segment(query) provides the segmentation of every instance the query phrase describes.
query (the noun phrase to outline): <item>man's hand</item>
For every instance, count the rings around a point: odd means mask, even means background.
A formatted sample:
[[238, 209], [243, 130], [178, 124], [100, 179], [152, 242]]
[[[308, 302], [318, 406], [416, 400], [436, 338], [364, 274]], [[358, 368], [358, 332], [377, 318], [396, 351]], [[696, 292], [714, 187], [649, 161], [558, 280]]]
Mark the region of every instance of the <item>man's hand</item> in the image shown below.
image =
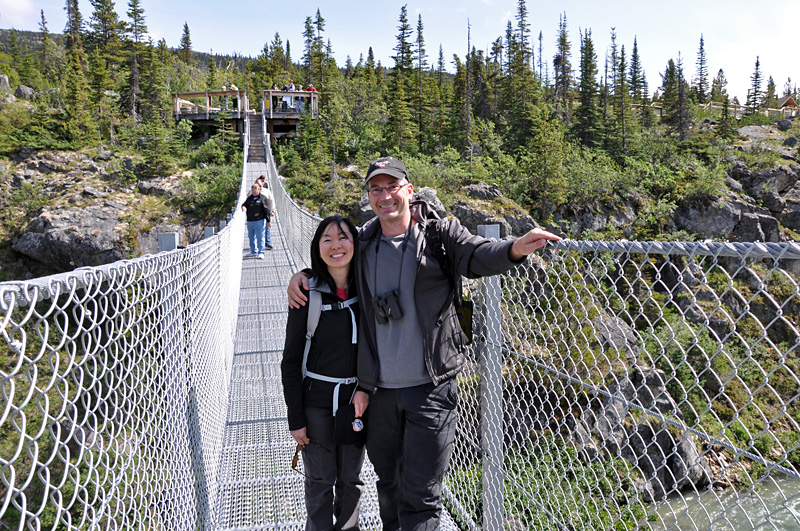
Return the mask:
[[518, 261], [522, 259], [540, 248], [544, 247], [548, 241], [561, 241], [560, 237], [542, 229], [535, 228], [514, 241], [509, 251], [509, 258], [513, 261]]
[[308, 278], [301, 272], [296, 272], [291, 278], [287, 290], [288, 300], [290, 308], [299, 309], [307, 303], [307, 297], [303, 292], [301, 288], [305, 289], [307, 292], [309, 289], [309, 285]]
[[355, 408], [355, 417], [362, 417], [367, 408], [369, 401], [369, 396], [366, 392], [357, 390], [353, 398], [353, 404]]
[[310, 442], [306, 432], [306, 426], [297, 430], [291, 430], [290, 433], [294, 439], [298, 444], [305, 445], [309, 444]]

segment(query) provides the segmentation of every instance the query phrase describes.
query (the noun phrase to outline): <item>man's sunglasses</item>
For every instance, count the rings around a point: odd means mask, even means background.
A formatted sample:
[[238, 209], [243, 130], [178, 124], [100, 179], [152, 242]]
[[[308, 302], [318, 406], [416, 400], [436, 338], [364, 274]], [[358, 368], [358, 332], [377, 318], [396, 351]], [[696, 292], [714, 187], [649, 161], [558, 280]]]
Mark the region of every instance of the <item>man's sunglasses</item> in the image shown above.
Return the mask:
[[[304, 445], [298, 443], [293, 457], [292, 462], [291, 468], [296, 472], [313, 481], [322, 481], [322, 478], [317, 478], [310, 476], [303, 472], [297, 469], [300, 453]], [[310, 439], [310, 443], [318, 444], [323, 450], [329, 452], [331, 451], [317, 441]]]

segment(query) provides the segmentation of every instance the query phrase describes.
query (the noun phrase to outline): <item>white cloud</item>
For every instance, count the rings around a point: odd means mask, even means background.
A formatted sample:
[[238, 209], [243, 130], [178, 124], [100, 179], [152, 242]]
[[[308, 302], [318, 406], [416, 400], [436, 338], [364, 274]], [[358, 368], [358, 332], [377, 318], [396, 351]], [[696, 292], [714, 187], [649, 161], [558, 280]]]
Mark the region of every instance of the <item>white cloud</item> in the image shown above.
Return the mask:
[[34, 5], [33, 0], [0, 0], [0, 26], [7, 28], [17, 27], [21, 29], [27, 29], [31, 30], [35, 29], [35, 25], [36, 15], [38, 11]]

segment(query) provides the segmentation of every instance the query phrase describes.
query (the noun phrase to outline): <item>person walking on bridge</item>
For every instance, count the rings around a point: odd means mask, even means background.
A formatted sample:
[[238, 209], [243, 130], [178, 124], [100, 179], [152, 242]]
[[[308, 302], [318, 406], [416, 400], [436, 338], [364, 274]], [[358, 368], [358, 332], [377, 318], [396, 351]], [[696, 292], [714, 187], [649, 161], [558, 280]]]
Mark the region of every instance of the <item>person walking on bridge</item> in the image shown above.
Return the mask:
[[[372, 162], [366, 174], [365, 185], [375, 217], [359, 230], [356, 258], [356, 280], [362, 307], [359, 331], [358, 378], [360, 392], [355, 398], [356, 415], [369, 408], [370, 424], [367, 434], [367, 451], [378, 476], [377, 487], [383, 530], [434, 530], [440, 527], [442, 482], [452, 453], [456, 422], [457, 388], [455, 377], [464, 365], [465, 337], [459, 325], [454, 302], [454, 285], [437, 258], [437, 248], [443, 247], [453, 273], [471, 278], [498, 274], [524, 261], [528, 255], [560, 237], [537, 228], [514, 240], [495, 242], [473, 235], [455, 219], [440, 220], [427, 203], [413, 200], [413, 188], [404, 164], [394, 157], [383, 157]], [[293, 276], [288, 289], [290, 304], [295, 307], [308, 302], [303, 290], [309, 282], [301, 272]], [[435, 231], [438, 243], [430, 242]]]
[[259, 259], [264, 259], [264, 242], [266, 223], [270, 220], [271, 212], [274, 207], [269, 201], [266, 195], [261, 193], [262, 187], [257, 181], [251, 187], [251, 193], [241, 205], [241, 209], [246, 212], [247, 220], [247, 227], [250, 250], [249, 256], [255, 256]]

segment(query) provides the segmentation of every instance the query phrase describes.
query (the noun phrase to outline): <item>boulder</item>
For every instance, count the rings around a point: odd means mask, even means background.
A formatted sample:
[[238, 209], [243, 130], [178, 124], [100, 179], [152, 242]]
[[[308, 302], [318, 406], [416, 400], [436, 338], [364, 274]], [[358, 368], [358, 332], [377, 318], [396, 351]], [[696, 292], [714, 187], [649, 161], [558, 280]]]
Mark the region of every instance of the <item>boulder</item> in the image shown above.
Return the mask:
[[492, 200], [502, 196], [502, 194], [497, 184], [489, 185], [482, 181], [477, 184], [469, 185], [466, 190], [467, 196], [477, 199], [488, 200]]
[[615, 316], [602, 314], [592, 319], [592, 323], [595, 333], [592, 340], [593, 346], [600, 346], [605, 353], [613, 352], [610, 356], [617, 357], [622, 356], [629, 359], [635, 358], [638, 353], [638, 347], [639, 341], [633, 329], [625, 322], [621, 319]]
[[500, 226], [500, 238], [506, 238], [512, 235], [512, 229], [504, 217], [499, 216], [490, 210], [489, 205], [482, 203], [477, 205], [469, 201], [461, 200], [451, 208], [453, 214], [467, 230], [477, 235], [478, 225], [483, 225], [496, 224]]
[[755, 213], [746, 212], [743, 213], [740, 221], [731, 233], [729, 239], [733, 241], [742, 242], [753, 242], [757, 241], [766, 242], [780, 242], [780, 232], [777, 220], [773, 217]]
[[438, 197], [438, 193], [436, 189], [429, 187], [423, 187], [414, 191], [414, 199], [422, 200], [427, 202], [437, 214], [440, 218], [444, 218], [448, 215], [446, 209]]
[[789, 147], [794, 147], [798, 145], [798, 139], [795, 137], [788, 137], [784, 140], [783, 145]]
[[4, 74], [0, 74], [0, 89], [6, 89], [10, 88], [8, 76]]
[[782, 119], [777, 122], [776, 125], [780, 131], [784, 132], [792, 128], [792, 123], [790, 120], [786, 119]]
[[15, 96], [20, 99], [28, 100], [32, 100], [35, 96], [35, 91], [30, 87], [23, 85], [19, 85], [15, 92]]
[[98, 205], [80, 209], [73, 207], [68, 210], [45, 211], [31, 221], [22, 234], [11, 246], [14, 250], [47, 265], [57, 271], [67, 271], [77, 267], [101, 265], [123, 259], [127, 256], [119, 231], [121, 221], [117, 213], [107, 211]]

